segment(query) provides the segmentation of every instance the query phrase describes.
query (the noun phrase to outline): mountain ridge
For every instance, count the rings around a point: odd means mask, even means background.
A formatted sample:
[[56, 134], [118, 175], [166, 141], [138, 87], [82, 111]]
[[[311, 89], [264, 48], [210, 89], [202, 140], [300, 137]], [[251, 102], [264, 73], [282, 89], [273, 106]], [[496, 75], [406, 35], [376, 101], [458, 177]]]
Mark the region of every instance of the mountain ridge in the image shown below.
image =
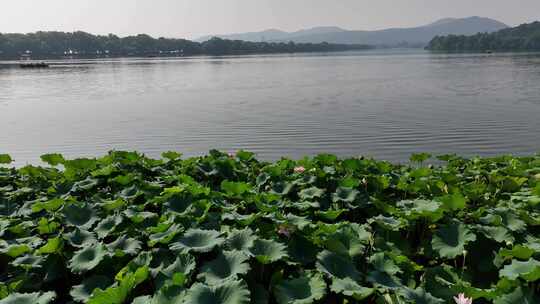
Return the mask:
[[301, 43], [319, 43], [323, 42], [345, 44], [365, 44], [390, 47], [395, 46], [412, 46], [423, 47], [436, 36], [449, 35], [449, 34], [460, 35], [472, 35], [481, 32], [494, 32], [509, 27], [509, 26], [497, 20], [483, 17], [474, 16], [463, 18], [444, 18], [428, 24], [416, 27], [402, 28], [393, 28], [369, 31], [367, 30], [347, 30], [339, 27], [329, 26], [318, 27], [291, 32], [277, 30], [243, 33], [224, 35], [204, 36], [195, 41], [202, 41], [207, 40], [212, 37], [217, 37], [225, 39], [252, 41], [273, 41], [277, 42], [290, 41]]

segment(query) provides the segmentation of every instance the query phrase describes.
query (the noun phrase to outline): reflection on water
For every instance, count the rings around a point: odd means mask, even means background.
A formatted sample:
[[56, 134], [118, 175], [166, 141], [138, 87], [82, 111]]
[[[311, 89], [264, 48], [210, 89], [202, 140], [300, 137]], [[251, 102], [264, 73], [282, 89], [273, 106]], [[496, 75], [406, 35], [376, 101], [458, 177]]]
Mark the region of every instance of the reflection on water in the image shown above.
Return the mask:
[[10, 153], [19, 163], [36, 162], [42, 153], [59, 152], [72, 156], [104, 154], [111, 149], [136, 149], [154, 156], [165, 150], [177, 150], [189, 155], [201, 154], [212, 148], [227, 150], [246, 149], [256, 152], [261, 158], [274, 159], [284, 156], [297, 158], [322, 152], [328, 152], [346, 156], [363, 154], [396, 161], [405, 161], [410, 153], [421, 151], [440, 153], [454, 152], [469, 155], [492, 155], [504, 153], [533, 153], [540, 150], [540, 54], [432, 54], [419, 51], [397, 51], [393, 50], [326, 54], [165, 59], [121, 59], [74, 61], [54, 61], [50, 69], [34, 70], [18, 69], [14, 63], [0, 63], [0, 153]]

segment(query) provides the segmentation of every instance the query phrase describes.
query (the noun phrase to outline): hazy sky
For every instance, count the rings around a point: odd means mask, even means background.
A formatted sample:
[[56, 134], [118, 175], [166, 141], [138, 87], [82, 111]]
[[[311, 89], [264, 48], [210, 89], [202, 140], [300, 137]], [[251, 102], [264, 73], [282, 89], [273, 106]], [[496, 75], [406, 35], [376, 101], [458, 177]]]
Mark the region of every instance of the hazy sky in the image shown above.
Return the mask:
[[475, 15], [497, 19], [510, 25], [515, 25], [540, 19], [540, 0], [347, 0], [0, 0], [0, 32], [29, 32], [39, 30], [58, 30], [65, 31], [82, 30], [98, 34], [115, 33], [123, 36], [138, 33], [146, 33], [157, 36], [194, 38], [202, 35], [254, 31], [272, 28], [276, 28], [290, 31], [308, 27], [333, 25], [351, 29], [378, 29], [392, 27], [409, 27], [425, 24], [446, 17], [463, 17]]

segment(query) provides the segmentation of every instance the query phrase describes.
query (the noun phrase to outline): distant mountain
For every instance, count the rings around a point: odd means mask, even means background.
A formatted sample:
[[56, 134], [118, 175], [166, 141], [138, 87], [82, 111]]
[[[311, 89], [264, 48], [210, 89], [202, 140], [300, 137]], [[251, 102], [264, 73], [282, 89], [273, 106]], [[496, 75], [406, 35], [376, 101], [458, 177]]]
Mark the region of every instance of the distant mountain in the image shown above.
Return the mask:
[[[293, 41], [299, 43], [317, 43], [324, 42], [342, 44], [363, 44], [392, 47], [399, 46], [409, 46], [424, 47], [436, 36], [448, 35], [452, 34], [457, 35], [472, 35], [481, 32], [486, 32], [490, 33], [509, 27], [505, 24], [492, 19], [479, 17], [469, 17], [467, 18], [447, 18], [422, 26], [411, 28], [396, 28], [373, 31], [358, 31], [346, 30], [335, 27], [321, 27], [305, 30], [290, 33], [276, 30], [262, 32], [217, 36], [226, 39], [235, 39], [253, 41]], [[208, 39], [208, 37], [203, 37], [202, 40]]]
[[331, 26], [333, 27], [318, 27], [307, 29], [300, 30], [295, 32], [287, 32], [275, 29], [271, 29], [259, 32], [252, 32], [232, 34], [220, 35], [210, 35], [201, 37], [195, 40], [201, 42], [206, 41], [213, 37], [231, 40], [240, 40], [257, 42], [268, 41], [290, 41], [295, 37], [299, 37], [309, 35], [323, 34], [340, 32], [347, 31], [341, 28]]
[[427, 49], [435, 51], [540, 51], [540, 22], [536, 22], [521, 25], [516, 27], [503, 29], [499, 31], [491, 33], [480, 33], [471, 36], [461, 35], [457, 35], [437, 36], [428, 44]]

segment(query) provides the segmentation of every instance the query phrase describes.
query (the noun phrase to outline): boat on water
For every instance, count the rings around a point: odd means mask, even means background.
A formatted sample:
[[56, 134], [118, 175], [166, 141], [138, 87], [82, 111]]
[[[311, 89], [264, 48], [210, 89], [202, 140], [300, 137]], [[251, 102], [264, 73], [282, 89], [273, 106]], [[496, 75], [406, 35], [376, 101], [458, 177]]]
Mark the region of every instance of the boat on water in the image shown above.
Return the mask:
[[27, 62], [23, 63], [20, 63], [20, 68], [24, 68], [28, 69], [35, 68], [48, 68], [49, 66], [47, 63], [43, 62]]
[[31, 54], [33, 53], [29, 50], [28, 50], [23, 54], [22, 54], [20, 59], [21, 61], [19, 65], [21, 69], [22, 68], [32, 69], [39, 68], [48, 68], [49, 66], [48, 64], [44, 62], [40, 62], [32, 61]]

